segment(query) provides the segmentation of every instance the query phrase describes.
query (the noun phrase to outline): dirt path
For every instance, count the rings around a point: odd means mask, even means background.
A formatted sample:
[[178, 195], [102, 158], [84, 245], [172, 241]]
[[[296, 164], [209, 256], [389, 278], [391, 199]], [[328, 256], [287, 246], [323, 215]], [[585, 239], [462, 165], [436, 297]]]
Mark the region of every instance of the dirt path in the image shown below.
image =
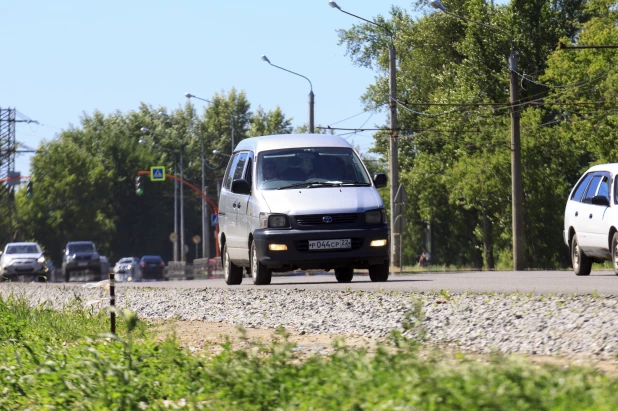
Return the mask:
[[[245, 329], [247, 341], [243, 341], [240, 333], [235, 325], [227, 323], [213, 323], [198, 321], [177, 321], [154, 322], [154, 329], [161, 341], [174, 333], [181, 345], [193, 352], [203, 352], [214, 356], [222, 351], [221, 346], [229, 336], [234, 348], [247, 348], [250, 342], [259, 342], [265, 344], [270, 344], [276, 339], [281, 339], [273, 329]], [[289, 334], [288, 340], [296, 345], [295, 350], [299, 352], [301, 358], [317, 354], [322, 355], [328, 355], [334, 351], [333, 346], [335, 339], [343, 337], [347, 347], [359, 348], [363, 347], [372, 352], [382, 340], [349, 335], [303, 334], [286, 330]], [[515, 355], [536, 364], [549, 364], [564, 368], [579, 366], [592, 367], [601, 372], [614, 376], [618, 376], [618, 359], [602, 360], [592, 356], [563, 356]], [[426, 346], [427, 353], [438, 348], [443, 355], [455, 361], [461, 351], [451, 347], [434, 347]], [[473, 358], [483, 362], [491, 361], [491, 356], [477, 353], [464, 353], [469, 358]]]

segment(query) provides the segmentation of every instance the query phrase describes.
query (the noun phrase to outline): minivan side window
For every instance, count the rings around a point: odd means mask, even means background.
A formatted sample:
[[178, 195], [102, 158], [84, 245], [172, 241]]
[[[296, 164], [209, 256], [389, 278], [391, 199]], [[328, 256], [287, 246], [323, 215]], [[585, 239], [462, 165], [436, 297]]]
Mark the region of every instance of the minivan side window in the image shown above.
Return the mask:
[[245, 165], [247, 160], [248, 154], [247, 152], [243, 152], [238, 155], [238, 160], [236, 165], [235, 168], [233, 176], [233, 180], [242, 179], [243, 177], [243, 173]]
[[583, 203], [587, 203], [591, 204], [592, 203], [592, 199], [595, 195], [600, 182], [603, 176], [596, 174], [598, 175], [594, 175], [582, 200]]
[[582, 197], [585, 190], [587, 186], [593, 175], [593, 173], [589, 173], [582, 179], [579, 185], [578, 185], [571, 198], [571, 200], [578, 201], [578, 202], [582, 200]]
[[233, 179], [234, 170], [235, 170], [238, 160], [239, 154], [235, 154], [230, 160], [229, 164], [228, 162], [228, 167], [226, 171], [224, 183], [224, 188], [228, 190], [230, 190]]
[[245, 172], [245, 178], [249, 184], [250, 187], [252, 184], [252, 169], [253, 157], [250, 153], [250, 155], [247, 162], [247, 166]]

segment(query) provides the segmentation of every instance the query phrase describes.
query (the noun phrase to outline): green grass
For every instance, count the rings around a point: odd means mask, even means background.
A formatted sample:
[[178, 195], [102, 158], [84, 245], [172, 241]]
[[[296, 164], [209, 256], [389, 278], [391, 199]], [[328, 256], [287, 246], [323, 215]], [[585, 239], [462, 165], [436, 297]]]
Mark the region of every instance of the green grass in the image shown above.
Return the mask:
[[[462, 357], [450, 360], [437, 351], [428, 357], [419, 353], [419, 339], [406, 340], [394, 332], [389, 343], [373, 353], [346, 347], [342, 340], [336, 343], [334, 355], [314, 356], [301, 360], [283, 330], [279, 331], [279, 341], [267, 346], [252, 344], [249, 349], [239, 350], [227, 342], [222, 353], [213, 357], [187, 352], [173, 338], [157, 343], [147, 325], [136, 325], [136, 317], [127, 310], [119, 314], [119, 336], [96, 335], [109, 329], [106, 314], [83, 310], [77, 302], [58, 312], [40, 306], [31, 308], [21, 298], [11, 297], [0, 302], [0, 410], [44, 409], [107, 410], [171, 409], [177, 406], [185, 409], [226, 410], [473, 410], [487, 409], [550, 410], [611, 410], [618, 404], [618, 380], [590, 369], [580, 368], [566, 369], [535, 365], [510, 357], [497, 356], [487, 364]], [[419, 304], [409, 317], [408, 329], [422, 335], [422, 314]]]

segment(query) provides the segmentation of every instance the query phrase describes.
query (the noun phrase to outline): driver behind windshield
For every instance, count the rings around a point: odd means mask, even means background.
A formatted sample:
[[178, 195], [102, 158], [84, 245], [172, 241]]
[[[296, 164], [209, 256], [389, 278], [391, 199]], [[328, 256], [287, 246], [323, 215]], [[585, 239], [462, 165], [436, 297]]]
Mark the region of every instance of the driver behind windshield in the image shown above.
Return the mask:
[[263, 163], [263, 164], [262, 168], [264, 181], [273, 180], [278, 178], [278, 170], [276, 165], [273, 161], [269, 160], [268, 160]]

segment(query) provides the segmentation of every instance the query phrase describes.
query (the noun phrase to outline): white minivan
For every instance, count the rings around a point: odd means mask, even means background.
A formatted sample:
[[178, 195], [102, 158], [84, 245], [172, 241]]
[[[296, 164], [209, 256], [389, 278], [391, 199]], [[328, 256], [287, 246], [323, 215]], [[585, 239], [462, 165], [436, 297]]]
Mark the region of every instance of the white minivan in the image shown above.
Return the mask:
[[570, 194], [565, 208], [563, 238], [570, 251], [573, 268], [576, 275], [589, 275], [591, 271], [591, 263], [612, 260], [615, 273], [618, 274], [618, 177], [618, 163], [597, 165], [588, 169], [575, 185]]
[[270, 284], [273, 272], [282, 272], [300, 269], [334, 270], [338, 282], [351, 282], [355, 268], [367, 268], [371, 281], [387, 281], [389, 274], [389, 232], [384, 205], [377, 188], [386, 186], [386, 176], [378, 173], [371, 178], [359, 155], [347, 141], [337, 136], [314, 134], [295, 135], [287, 134], [244, 139], [237, 145], [229, 162], [222, 185], [219, 203], [219, 235], [225, 282], [230, 285], [242, 283], [243, 266], [249, 269], [255, 284]]

